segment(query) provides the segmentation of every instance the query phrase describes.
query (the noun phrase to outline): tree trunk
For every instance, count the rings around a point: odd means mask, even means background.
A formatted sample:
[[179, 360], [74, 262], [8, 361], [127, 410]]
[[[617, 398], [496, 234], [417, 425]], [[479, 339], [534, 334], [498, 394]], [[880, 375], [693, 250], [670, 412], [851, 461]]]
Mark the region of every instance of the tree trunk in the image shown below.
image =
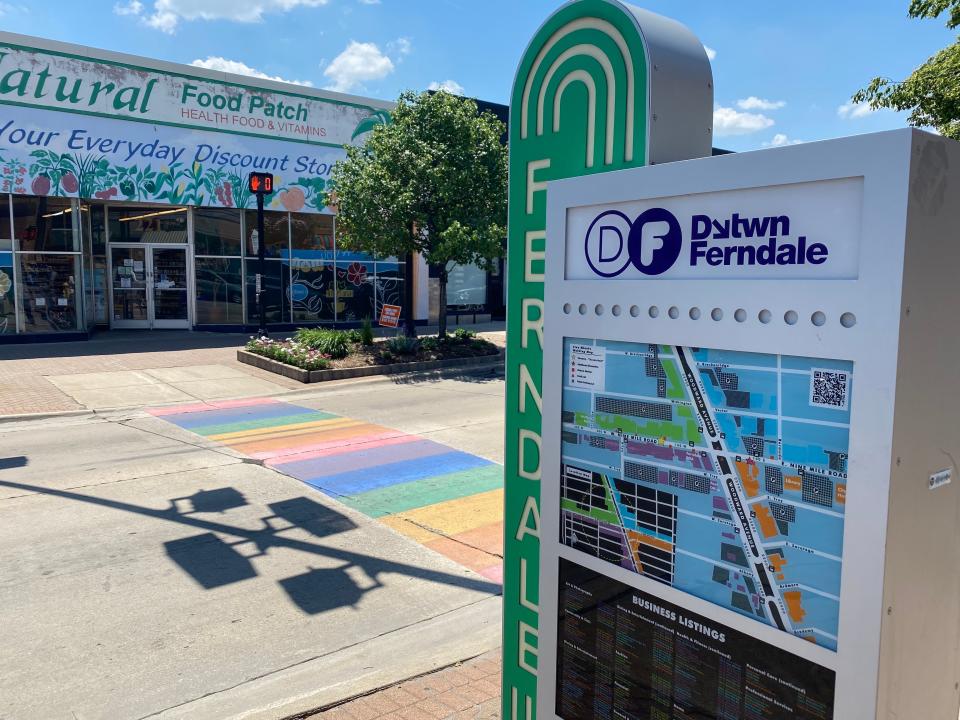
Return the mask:
[[446, 336], [447, 322], [447, 309], [446, 294], [448, 275], [446, 268], [444, 267], [440, 269], [439, 278], [439, 319], [438, 317], [439, 329], [438, 336], [443, 339]]

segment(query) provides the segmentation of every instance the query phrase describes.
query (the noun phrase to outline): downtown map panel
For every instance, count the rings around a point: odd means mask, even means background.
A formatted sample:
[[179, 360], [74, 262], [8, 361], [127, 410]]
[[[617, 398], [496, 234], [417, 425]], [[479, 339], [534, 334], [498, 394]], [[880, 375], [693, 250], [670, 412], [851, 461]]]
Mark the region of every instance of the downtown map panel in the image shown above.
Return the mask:
[[852, 362], [685, 347], [567, 338], [564, 344], [564, 384], [562, 404], [561, 543], [836, 651], [837, 642], [852, 378]]

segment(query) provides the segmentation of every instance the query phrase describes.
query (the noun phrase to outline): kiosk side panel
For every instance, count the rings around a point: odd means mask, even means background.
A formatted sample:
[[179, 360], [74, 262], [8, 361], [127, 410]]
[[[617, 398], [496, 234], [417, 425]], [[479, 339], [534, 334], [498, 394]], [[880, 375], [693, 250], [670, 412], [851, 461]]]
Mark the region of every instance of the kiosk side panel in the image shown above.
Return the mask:
[[901, 316], [888, 522], [877, 718], [952, 720], [958, 716], [958, 649], [960, 642], [960, 485], [957, 462], [960, 457], [960, 385], [957, 374], [960, 340], [956, 313], [960, 303], [960, 144], [918, 131], [913, 134], [911, 172]]

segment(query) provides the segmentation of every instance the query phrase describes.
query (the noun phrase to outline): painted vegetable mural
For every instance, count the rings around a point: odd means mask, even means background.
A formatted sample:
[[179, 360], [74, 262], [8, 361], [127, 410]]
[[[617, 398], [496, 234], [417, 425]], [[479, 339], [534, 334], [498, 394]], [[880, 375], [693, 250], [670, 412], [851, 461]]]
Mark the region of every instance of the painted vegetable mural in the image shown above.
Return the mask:
[[[135, 165], [111, 164], [105, 157], [92, 154], [68, 153], [61, 154], [48, 150], [35, 150], [30, 153], [29, 165], [16, 158], [0, 158], [0, 192], [138, 202], [163, 202], [168, 204], [245, 208], [255, 207], [255, 198], [247, 191], [247, 175], [228, 171], [220, 167], [205, 167], [201, 162]], [[277, 191], [270, 200], [270, 207], [295, 212], [324, 212], [326, 181], [322, 178], [293, 178], [284, 186], [282, 176], [277, 174]]]

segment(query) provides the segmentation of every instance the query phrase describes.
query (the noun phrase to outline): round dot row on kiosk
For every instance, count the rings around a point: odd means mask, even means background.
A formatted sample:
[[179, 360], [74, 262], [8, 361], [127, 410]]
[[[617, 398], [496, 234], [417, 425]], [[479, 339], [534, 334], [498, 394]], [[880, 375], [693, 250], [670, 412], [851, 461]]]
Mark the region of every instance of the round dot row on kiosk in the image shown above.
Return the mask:
[[[822, 311], [815, 311], [810, 317], [810, 321], [814, 326], [821, 327], [827, 324], [828, 319], [826, 314]], [[857, 322], [856, 316], [850, 312], [845, 312], [839, 318], [840, 324], [845, 328], [852, 328]], [[799, 314], [794, 310], [787, 310], [782, 317], [785, 324], [793, 326], [799, 322]], [[762, 309], [757, 314], [757, 320], [763, 324], [769, 324], [773, 319], [773, 313], [767, 309]], [[733, 314], [734, 320], [739, 323], [747, 322], [748, 317], [747, 310], [738, 307]], [[718, 322], [723, 320], [725, 316], [724, 310], [716, 306], [710, 311], [709, 316], [712, 320]], [[703, 314], [699, 307], [694, 306], [686, 313], [691, 320], [700, 320]], [[682, 313], [677, 306], [672, 306], [667, 309], [666, 314], [670, 319], [678, 319]], [[653, 319], [660, 317], [661, 311], [657, 305], [650, 305], [647, 311], [648, 316]], [[638, 317], [641, 313], [641, 307], [632, 304], [628, 309], [630, 317]], [[586, 303], [580, 303], [575, 310], [581, 315], [587, 315], [590, 309]], [[623, 312], [623, 308], [616, 303], [610, 309], [611, 314], [619, 318]], [[601, 316], [606, 312], [606, 308], [601, 304], [597, 304], [593, 307], [593, 311], [596, 316]], [[564, 303], [563, 308], [564, 314], [571, 314], [574, 310], [574, 306], [570, 303]]]

